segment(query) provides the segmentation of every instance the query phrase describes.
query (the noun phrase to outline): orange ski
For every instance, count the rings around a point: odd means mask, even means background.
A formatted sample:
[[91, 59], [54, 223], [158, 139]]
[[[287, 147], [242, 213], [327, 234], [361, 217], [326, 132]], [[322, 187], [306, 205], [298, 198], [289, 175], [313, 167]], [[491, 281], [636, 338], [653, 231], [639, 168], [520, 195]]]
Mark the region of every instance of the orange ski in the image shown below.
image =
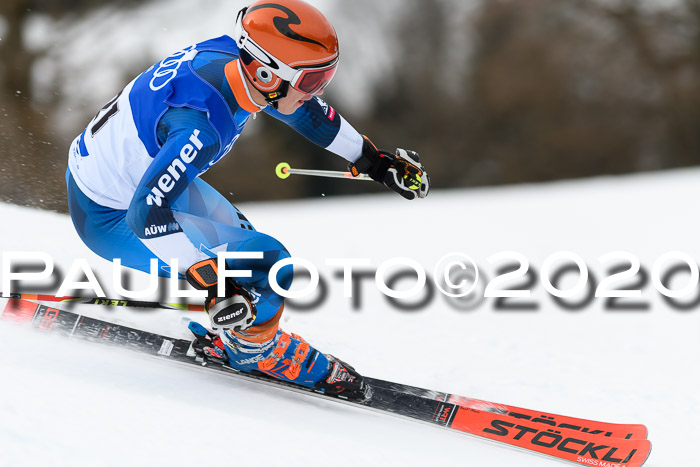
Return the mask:
[[454, 395], [450, 395], [447, 401], [464, 408], [471, 409], [503, 415], [512, 421], [528, 421], [541, 427], [563, 429], [577, 431], [591, 435], [597, 435], [612, 438], [637, 439], [647, 439], [647, 426], [640, 424], [617, 424], [577, 418], [533, 410]]
[[645, 439], [637, 439], [615, 438], [562, 427], [548, 427], [546, 423], [541, 423], [525, 419], [518, 419], [508, 414], [496, 413], [456, 405], [453, 414], [447, 415], [449, 428], [567, 461], [583, 465], [602, 467], [641, 467], [647, 459], [651, 450], [651, 443]]
[[368, 384], [419, 397], [452, 405], [460, 406], [466, 409], [473, 408], [481, 411], [503, 415], [515, 420], [529, 421], [533, 423], [552, 428], [563, 428], [594, 435], [612, 438], [635, 439], [647, 439], [647, 427], [642, 424], [633, 424], [611, 423], [573, 417], [545, 412], [471, 398], [378, 379], [366, 377]]

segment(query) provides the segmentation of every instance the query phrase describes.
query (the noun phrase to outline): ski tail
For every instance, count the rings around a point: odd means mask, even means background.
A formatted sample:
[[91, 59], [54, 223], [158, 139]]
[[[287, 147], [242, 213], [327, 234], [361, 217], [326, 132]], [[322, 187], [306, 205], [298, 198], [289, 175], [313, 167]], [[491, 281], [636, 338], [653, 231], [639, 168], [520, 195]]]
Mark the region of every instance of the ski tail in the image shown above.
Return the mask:
[[125, 299], [103, 298], [77, 297], [62, 297], [46, 294], [37, 294], [17, 293], [5, 294], [0, 291], [0, 299], [5, 299], [28, 300], [38, 302], [86, 304], [113, 307], [124, 307], [174, 310], [200, 312], [204, 312], [204, 306], [185, 303], [145, 301], [141, 301]]

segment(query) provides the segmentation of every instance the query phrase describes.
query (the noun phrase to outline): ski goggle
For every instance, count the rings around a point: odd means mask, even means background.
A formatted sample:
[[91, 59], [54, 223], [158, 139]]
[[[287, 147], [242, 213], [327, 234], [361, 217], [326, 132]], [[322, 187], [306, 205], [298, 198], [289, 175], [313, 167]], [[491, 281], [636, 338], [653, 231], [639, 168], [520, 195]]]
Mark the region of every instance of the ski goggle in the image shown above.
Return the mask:
[[244, 50], [283, 80], [289, 82], [292, 87], [303, 93], [310, 94], [316, 94], [326, 87], [335, 75], [339, 59], [339, 56], [329, 62], [320, 65], [304, 66], [293, 68], [289, 66], [269, 53], [249, 36], [243, 27], [242, 20], [245, 13], [245, 9], [239, 12], [234, 31], [234, 38], [239, 48]]

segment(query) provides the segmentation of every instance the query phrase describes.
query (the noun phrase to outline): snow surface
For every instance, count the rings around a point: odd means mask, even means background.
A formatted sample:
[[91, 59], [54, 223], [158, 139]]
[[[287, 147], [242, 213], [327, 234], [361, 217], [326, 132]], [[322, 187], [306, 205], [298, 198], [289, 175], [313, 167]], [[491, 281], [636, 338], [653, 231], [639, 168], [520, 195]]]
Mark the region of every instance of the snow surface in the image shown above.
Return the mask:
[[[566, 249], [582, 257], [599, 280], [607, 274], [597, 258], [606, 253], [625, 249], [638, 257], [647, 271], [667, 251], [680, 251], [700, 260], [696, 201], [700, 196], [700, 169], [646, 175], [488, 189], [436, 192], [421, 202], [408, 203], [394, 195], [239, 205], [258, 229], [279, 238], [293, 254], [314, 262], [329, 285], [329, 296], [323, 307], [314, 311], [286, 311], [282, 327], [303, 336], [320, 349], [342, 357], [364, 374], [473, 397], [591, 419], [647, 424], [654, 448], [647, 466], [696, 465], [693, 441], [699, 438], [700, 311], [674, 311], [660, 297], [650, 282], [642, 288], [642, 299], [651, 305], [647, 312], [608, 312], [599, 298], [579, 312], [564, 311], [536, 282], [529, 300], [540, 305], [535, 312], [498, 312], [489, 298], [470, 311], [460, 311], [437, 294], [424, 309], [408, 313], [391, 307], [372, 282], [363, 281], [361, 309], [355, 311], [343, 294], [343, 283], [333, 275], [338, 268], [324, 265], [327, 258], [368, 258], [374, 268], [391, 258], [410, 257], [422, 264], [430, 275], [441, 257], [455, 251], [473, 256], [487, 281], [503, 263], [489, 264], [488, 257], [503, 250], [523, 253], [537, 272], [550, 254]], [[0, 466], [251, 465], [446, 465], [543, 467], [560, 463], [456, 433], [166, 363], [125, 351], [63, 339], [0, 323]], [[82, 246], [68, 216], [0, 204], [2, 251], [43, 251], [55, 258], [59, 282], [75, 258], [88, 258], [107, 294], [113, 295], [111, 265]], [[90, 315], [179, 337], [187, 336], [179, 311], [135, 312], [87, 307]], [[145, 275], [133, 274], [134, 285], [144, 284]], [[672, 286], [681, 288], [688, 278], [680, 275]], [[56, 291], [57, 281], [42, 285]], [[396, 288], [411, 286], [409, 279]]]

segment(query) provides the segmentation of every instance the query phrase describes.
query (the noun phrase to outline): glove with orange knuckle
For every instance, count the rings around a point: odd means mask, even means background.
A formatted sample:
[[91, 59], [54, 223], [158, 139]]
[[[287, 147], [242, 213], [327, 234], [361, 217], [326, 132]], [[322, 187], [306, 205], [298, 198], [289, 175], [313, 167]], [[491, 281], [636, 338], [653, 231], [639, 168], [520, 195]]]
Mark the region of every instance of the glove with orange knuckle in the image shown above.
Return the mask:
[[367, 174], [374, 180], [384, 185], [409, 200], [420, 198], [424, 198], [428, 195], [430, 187], [430, 179], [419, 159], [419, 155], [415, 152], [410, 150], [398, 149], [395, 154], [380, 150], [364, 135], [362, 156], [348, 167], [353, 176], [361, 174]]

